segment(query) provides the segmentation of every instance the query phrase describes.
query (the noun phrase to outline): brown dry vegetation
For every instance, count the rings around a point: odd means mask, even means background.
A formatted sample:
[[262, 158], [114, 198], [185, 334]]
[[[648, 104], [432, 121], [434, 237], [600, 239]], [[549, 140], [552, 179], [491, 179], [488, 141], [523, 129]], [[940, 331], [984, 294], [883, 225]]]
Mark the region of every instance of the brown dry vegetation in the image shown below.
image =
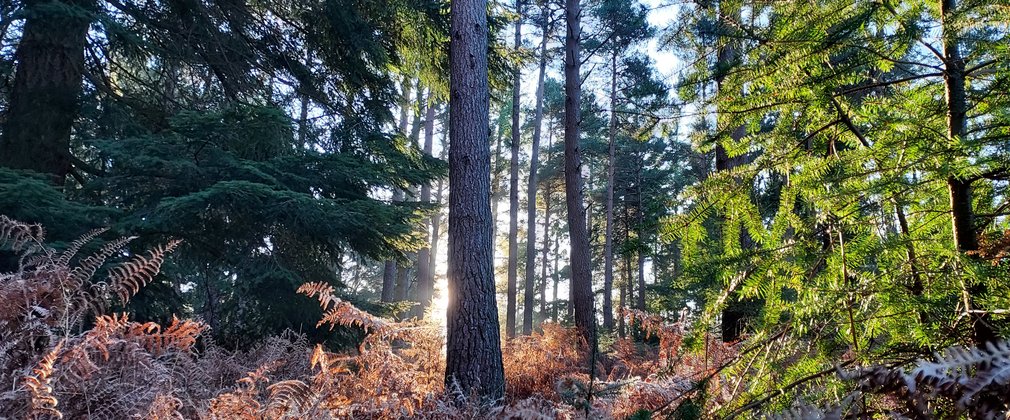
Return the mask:
[[[547, 322], [540, 332], [503, 343], [507, 396], [502, 407], [482, 406], [449, 400], [444, 389], [444, 338], [438, 328], [413, 321], [396, 322], [371, 315], [338, 298], [330, 285], [308, 282], [298, 292], [317, 300], [325, 312], [318, 327], [357, 327], [367, 332], [359, 347], [349, 352], [333, 353], [295, 333], [272, 337], [245, 351], [229, 351], [216, 345], [203, 334], [208, 328], [199, 321], [174, 319], [169, 325], [132, 321], [127, 314], [105, 313], [113, 300], [126, 301], [156, 274], [165, 256], [179, 243], [173, 242], [108, 268], [104, 281], [93, 279], [108, 258], [119, 255], [129, 239], [113, 241], [83, 259], [74, 254], [103, 232], [91, 232], [60, 254], [45, 245], [42, 228], [0, 217], [0, 245], [18, 255], [18, 270], [0, 275], [0, 387], [0, 416], [16, 418], [204, 418], [208, 419], [327, 418], [618, 418], [674, 415], [700, 394], [706, 397], [694, 415], [709, 413], [733, 399], [744, 383], [745, 375], [730, 375], [723, 369], [749, 352], [704, 335], [700, 351], [685, 351], [686, 320], [670, 324], [655, 315], [630, 310], [623, 315], [657, 345], [621, 338], [605, 352], [591, 357], [596, 375], [589, 375], [586, 346], [577, 331]], [[897, 411], [926, 419], [938, 400], [953, 404], [959, 411], [982, 415], [998, 410], [1010, 378], [1010, 345], [993, 345], [985, 349], [954, 349], [932, 362], [921, 361], [912, 371], [879, 367], [850, 371], [841, 376], [858, 384], [839, 406], [822, 413], [815, 407], [801, 408], [785, 416], [838, 415], [862, 393], [885, 394]]]

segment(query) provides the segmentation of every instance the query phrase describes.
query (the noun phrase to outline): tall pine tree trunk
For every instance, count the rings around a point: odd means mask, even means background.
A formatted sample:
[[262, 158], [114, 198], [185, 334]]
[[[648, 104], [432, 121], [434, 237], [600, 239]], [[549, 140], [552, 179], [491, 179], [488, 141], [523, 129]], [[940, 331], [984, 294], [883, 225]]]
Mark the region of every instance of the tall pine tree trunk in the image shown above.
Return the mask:
[[580, 41], [581, 36], [580, 17], [580, 0], [566, 0], [566, 15], [567, 31], [565, 43], [566, 55], [565, 64], [565, 183], [567, 214], [569, 229], [572, 300], [574, 321], [576, 327], [591, 349], [596, 349], [596, 326], [591, 274], [590, 247], [585, 210], [583, 206], [580, 139], [581, 108]]
[[610, 103], [611, 109], [608, 127], [608, 154], [605, 214], [606, 220], [604, 254], [604, 284], [603, 307], [603, 328], [610, 332], [614, 326], [612, 299], [613, 281], [613, 250], [614, 198], [616, 139], [617, 73], [617, 52], [612, 52], [611, 58]]
[[[941, 15], [944, 63], [945, 67], [945, 96], [947, 108], [947, 124], [949, 140], [955, 145], [966, 140], [968, 102], [965, 85], [965, 61], [961, 54], [958, 42], [958, 31], [948, 20], [956, 12], [957, 0], [941, 0]], [[970, 262], [978, 259], [972, 254], [979, 249], [978, 239], [975, 225], [971, 181], [952, 175], [947, 180], [951, 212], [952, 232], [956, 247]], [[994, 341], [998, 338], [992, 324], [991, 315], [987, 313], [972, 313], [972, 328], [973, 340], [977, 344]], [[965, 291], [965, 311], [980, 310], [976, 302], [988, 292], [985, 283], [979, 282], [967, 287]]]
[[548, 13], [548, 8], [544, 7], [542, 14], [542, 20], [543, 34], [540, 49], [540, 55], [536, 93], [532, 143], [531, 147], [530, 168], [527, 186], [527, 230], [526, 265], [525, 270], [523, 334], [528, 335], [532, 333], [533, 325], [535, 276], [536, 234], [536, 207], [537, 185], [537, 173], [539, 161], [539, 151], [543, 110], [544, 85], [547, 57], [547, 46], [549, 31], [547, 27]]
[[489, 36], [486, 0], [453, 0], [451, 5], [450, 80], [449, 222], [448, 231], [448, 274], [449, 296], [447, 314], [446, 370], [445, 377], [447, 392], [454, 394], [459, 402], [474, 395], [485, 402], [501, 403], [505, 386], [494, 278], [493, 255], [493, 231], [490, 199], [490, 163], [488, 133], [489, 94], [487, 53]]
[[29, 10], [22, 28], [22, 36], [15, 53], [17, 65], [0, 143], [0, 166], [19, 169], [27, 169], [50, 175], [55, 184], [62, 185], [72, 169], [72, 158], [70, 148], [72, 125], [79, 112], [87, 32], [95, 6], [95, 0], [25, 0], [24, 7]]
[[636, 192], [638, 201], [637, 218], [637, 233], [638, 239], [636, 248], [638, 277], [638, 298], [636, 306], [640, 310], [644, 311], [646, 307], [645, 305], [646, 299], [645, 274], [644, 266], [646, 256], [644, 252], [645, 248], [644, 201], [642, 186], [642, 176], [643, 168], [641, 165], [642, 159], [638, 159], [640, 164], [636, 176]]
[[[520, 113], [520, 89], [521, 69], [517, 66], [513, 72], [512, 108], [511, 113], [511, 142], [510, 179], [510, 199], [509, 222], [507, 283], [506, 335], [510, 338], [515, 336], [516, 329], [517, 303], [517, 288], [518, 238], [518, 222], [519, 202], [518, 198], [519, 174]], [[522, 4], [522, 0], [516, 0], [516, 8], [518, 19], [515, 25], [514, 47], [517, 51], [521, 46]]]

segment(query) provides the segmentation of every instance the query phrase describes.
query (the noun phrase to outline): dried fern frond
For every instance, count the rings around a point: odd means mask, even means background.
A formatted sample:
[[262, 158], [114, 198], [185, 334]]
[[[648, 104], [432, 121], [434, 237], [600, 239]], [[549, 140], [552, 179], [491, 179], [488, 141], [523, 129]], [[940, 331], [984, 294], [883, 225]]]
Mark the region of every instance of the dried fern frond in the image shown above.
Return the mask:
[[44, 244], [45, 234], [45, 230], [40, 224], [30, 224], [14, 220], [0, 214], [0, 246], [9, 248], [12, 251], [22, 254], [32, 254], [38, 251], [46, 248]]
[[123, 304], [128, 303], [129, 299], [139, 291], [141, 287], [146, 286], [159, 271], [166, 255], [181, 244], [181, 240], [172, 240], [149, 251], [147, 256], [139, 255], [129, 261], [113, 267], [110, 271], [108, 283], [111, 290], [115, 292]]
[[95, 239], [95, 238], [109, 230], [106, 226], [105, 228], [101, 228], [95, 229], [83, 235], [71, 243], [69, 247], [61, 253], [55, 262], [57, 265], [64, 266], [68, 266], [72, 258], [79, 252], [82, 247]]
[[59, 418], [63, 417], [62, 413], [56, 408], [58, 404], [58, 400], [53, 394], [53, 388], [51, 384], [56, 360], [63, 348], [64, 342], [61, 341], [41, 359], [37, 367], [33, 370], [32, 375], [24, 377], [24, 382], [31, 394], [31, 408], [32, 414], [37, 415], [42, 414]]
[[909, 373], [903, 369], [878, 366], [840, 373], [842, 379], [859, 379], [859, 388], [864, 392], [889, 395], [896, 397], [905, 402], [907, 409], [911, 411], [913, 416], [924, 416], [937, 400], [952, 401], [958, 413], [968, 413], [974, 418], [989, 418], [1006, 416], [1010, 402], [1010, 346], [1007, 342], [989, 343], [983, 348], [952, 347], [935, 355], [932, 361], [920, 360]]
[[360, 327], [368, 333], [376, 333], [385, 334], [391, 330], [392, 323], [361, 310], [335, 296], [335, 290], [331, 285], [320, 282], [310, 282], [304, 284], [297, 289], [298, 293], [304, 294], [309, 297], [317, 297], [324, 312], [322, 319], [317, 323], [317, 327], [329, 324], [331, 330], [337, 326], [355, 326]]
[[316, 393], [310, 385], [300, 380], [286, 380], [271, 385], [266, 388], [270, 392], [269, 399], [268, 411], [288, 413], [293, 411], [299, 413], [308, 411], [316, 398]]
[[74, 285], [80, 285], [90, 280], [98, 269], [103, 265], [107, 259], [121, 250], [130, 242], [137, 237], [123, 237], [110, 242], [105, 245], [95, 253], [82, 260], [78, 266], [73, 268], [69, 277], [70, 282]]

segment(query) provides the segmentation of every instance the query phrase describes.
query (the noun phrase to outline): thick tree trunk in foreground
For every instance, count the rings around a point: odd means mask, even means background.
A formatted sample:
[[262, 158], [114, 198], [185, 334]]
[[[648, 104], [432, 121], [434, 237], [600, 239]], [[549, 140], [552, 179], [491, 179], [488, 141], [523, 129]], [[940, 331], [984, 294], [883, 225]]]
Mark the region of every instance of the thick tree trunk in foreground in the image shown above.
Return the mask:
[[[517, 303], [518, 221], [519, 203], [518, 198], [520, 125], [520, 87], [521, 71], [518, 66], [513, 73], [512, 107], [511, 114], [511, 142], [510, 179], [509, 241], [507, 283], [506, 334], [510, 339], [515, 336], [516, 328]], [[516, 0], [516, 9], [518, 16], [518, 20], [515, 25], [514, 47], [518, 50], [521, 46], [522, 0]]]
[[73, 122], [79, 114], [87, 30], [90, 25], [90, 18], [84, 17], [95, 8], [95, 0], [25, 0], [24, 7], [34, 12], [27, 15], [15, 54], [17, 66], [0, 144], [0, 166], [30, 170], [51, 175], [55, 184], [62, 185], [71, 168], [70, 140]]
[[495, 294], [493, 259], [493, 231], [490, 201], [490, 163], [488, 133], [489, 92], [487, 52], [488, 46], [487, 0], [454, 0], [451, 5], [450, 80], [450, 114], [448, 264], [449, 301], [447, 310], [446, 389], [458, 397], [475, 397], [485, 401], [501, 402], [504, 397], [505, 383], [500, 347], [501, 343]]
[[540, 57], [536, 93], [535, 112], [533, 126], [533, 135], [531, 148], [530, 169], [527, 186], [527, 237], [524, 298], [523, 334], [528, 335], [532, 333], [533, 326], [535, 278], [536, 232], [536, 207], [537, 185], [537, 173], [539, 162], [539, 151], [543, 110], [544, 83], [547, 57], [547, 46], [549, 31], [546, 26], [547, 14], [546, 6], [543, 15], [543, 35], [540, 48]]
[[570, 243], [571, 283], [575, 326], [592, 350], [596, 348], [596, 325], [591, 274], [590, 247], [585, 210], [583, 206], [580, 146], [581, 101], [580, 54], [580, 0], [566, 0], [566, 18], [567, 24], [565, 70], [565, 184]]

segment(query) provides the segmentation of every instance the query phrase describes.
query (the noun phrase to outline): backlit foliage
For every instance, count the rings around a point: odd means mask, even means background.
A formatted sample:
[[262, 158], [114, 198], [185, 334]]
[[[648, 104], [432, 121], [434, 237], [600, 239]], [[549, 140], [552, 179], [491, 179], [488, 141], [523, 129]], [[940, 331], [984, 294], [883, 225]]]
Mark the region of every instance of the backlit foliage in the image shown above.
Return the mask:
[[[129, 315], [103, 312], [111, 300], [126, 297], [148, 282], [177, 241], [109, 269], [110, 280], [96, 282], [91, 279], [129, 240], [111, 241], [74, 266], [74, 255], [105, 231], [92, 231], [59, 253], [45, 245], [43, 228], [1, 218], [0, 242], [19, 257], [18, 270], [0, 275], [0, 297], [5, 298], [0, 325], [3, 370], [0, 416], [23, 418], [139, 417], [156, 419], [393, 418], [466, 419], [470, 418], [541, 419], [657, 417], [699, 418], [717, 412], [754, 383], [753, 360], [790, 344], [787, 334], [754, 338], [727, 345], [709, 335], [694, 335], [685, 311], [675, 323], [641, 311], [629, 310], [624, 313], [629, 325], [636, 325], [644, 341], [621, 339], [595, 356], [595, 378], [590, 375], [585, 349], [578, 332], [554, 323], [545, 323], [540, 331], [502, 344], [508, 393], [503, 405], [458, 404], [444, 396], [444, 338], [438, 328], [417, 321], [399, 322], [374, 316], [337, 297], [335, 288], [323, 283], [305, 283], [297, 291], [317, 301], [325, 312], [318, 326], [357, 327], [366, 333], [358, 348], [337, 354], [294, 333], [270, 337], [243, 351], [227, 351], [205, 336], [208, 327], [200, 321], [173, 319], [168, 325], [130, 320]], [[927, 419], [937, 404], [956, 412], [980, 416], [1003, 413], [1009, 380], [1010, 346], [1000, 344], [981, 349], [952, 348], [932, 361], [920, 361], [906, 371], [900, 367], [874, 367], [840, 370], [839, 382], [850, 384], [847, 396], [826, 410], [815, 405], [799, 406], [780, 415], [785, 418], [828, 417], [866, 408], [855, 404], [857, 394], [887, 399], [895, 412]], [[833, 368], [824, 376], [836, 376]]]

